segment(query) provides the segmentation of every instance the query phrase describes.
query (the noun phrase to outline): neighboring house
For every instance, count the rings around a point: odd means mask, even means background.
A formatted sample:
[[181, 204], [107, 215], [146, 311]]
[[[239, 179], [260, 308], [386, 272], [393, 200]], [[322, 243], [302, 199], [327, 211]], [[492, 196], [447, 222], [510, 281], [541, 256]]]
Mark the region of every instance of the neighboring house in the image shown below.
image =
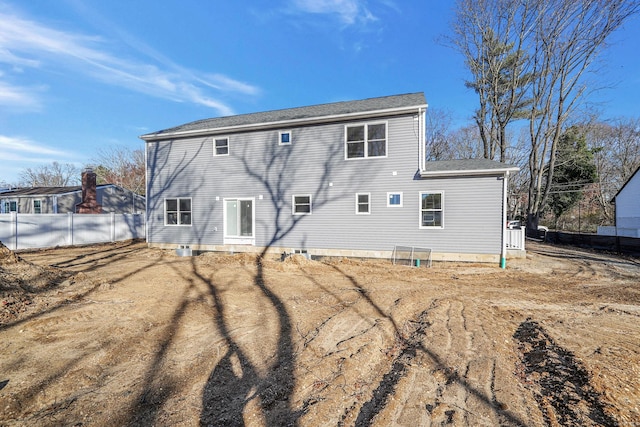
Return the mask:
[[[83, 186], [67, 186], [65, 187], [41, 187], [19, 188], [0, 193], [0, 213], [8, 213], [12, 212], [38, 214], [58, 214], [78, 212], [76, 206], [83, 203]], [[102, 206], [101, 213], [136, 213], [145, 211], [145, 198], [121, 187], [111, 184], [97, 185], [95, 191], [97, 203]]]
[[147, 239], [150, 246], [169, 248], [187, 245], [194, 250], [232, 251], [259, 251], [266, 248], [274, 252], [304, 251], [318, 256], [390, 257], [395, 245], [431, 248], [434, 259], [498, 262], [505, 259], [506, 176], [518, 168], [487, 160], [465, 160], [426, 162], [424, 146], [426, 101], [422, 93], [400, 95], [201, 120], [141, 136], [146, 143], [147, 179]]
[[[607, 229], [614, 228], [615, 235], [631, 237], [640, 237], [640, 167], [638, 167], [613, 198], [611, 202], [615, 204], [615, 227], [606, 227]], [[613, 234], [611, 231], [602, 233], [599, 226], [599, 234]]]

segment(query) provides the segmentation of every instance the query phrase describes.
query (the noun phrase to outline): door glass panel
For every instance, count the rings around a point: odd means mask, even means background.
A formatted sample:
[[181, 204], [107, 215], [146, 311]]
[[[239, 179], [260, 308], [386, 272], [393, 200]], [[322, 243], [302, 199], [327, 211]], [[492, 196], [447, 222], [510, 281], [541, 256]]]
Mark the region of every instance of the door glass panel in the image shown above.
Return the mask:
[[238, 226], [237, 222], [238, 212], [238, 207], [237, 209], [238, 200], [226, 201], [226, 216], [225, 220], [226, 224], [226, 236], [238, 236]]
[[252, 200], [244, 200], [239, 202], [241, 206], [240, 212], [241, 236], [252, 236]]

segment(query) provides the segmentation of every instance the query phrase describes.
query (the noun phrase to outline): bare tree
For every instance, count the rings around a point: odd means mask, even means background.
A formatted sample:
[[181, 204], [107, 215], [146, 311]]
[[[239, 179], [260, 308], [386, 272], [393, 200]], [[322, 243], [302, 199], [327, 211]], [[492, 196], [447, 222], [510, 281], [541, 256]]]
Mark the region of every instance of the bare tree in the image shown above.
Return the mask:
[[609, 36], [640, 8], [638, 1], [620, 0], [536, 0], [537, 18], [534, 34], [529, 40], [529, 49], [531, 57], [530, 72], [535, 76], [530, 87], [532, 102], [527, 115], [531, 148], [529, 160], [531, 179], [528, 192], [527, 227], [531, 229], [537, 228], [539, 217], [547, 202], [552, 183], [558, 144], [567, 122], [578, 105], [587, 88], [584, 75], [604, 47]]
[[524, 129], [522, 129], [513, 137], [508, 138], [516, 143], [508, 148], [506, 154], [506, 163], [520, 167], [520, 171], [509, 175], [508, 186], [507, 214], [509, 218], [521, 220], [526, 218], [527, 191], [529, 183], [529, 175], [527, 167], [528, 151], [528, 143], [527, 134]]
[[145, 164], [144, 151], [141, 149], [131, 149], [121, 146], [110, 146], [112, 147], [100, 149], [97, 158], [93, 160], [95, 164], [93, 167], [97, 175], [98, 182], [118, 185], [135, 193], [145, 195]]
[[617, 192], [640, 165], [640, 118], [620, 118], [609, 123], [605, 122], [597, 122], [590, 125], [587, 132], [587, 141], [594, 154], [594, 158], [598, 172], [598, 181], [594, 191], [594, 198], [597, 202], [604, 217], [601, 223], [613, 224], [614, 218], [614, 208], [610, 202]]
[[513, 0], [458, 0], [455, 17], [452, 24], [453, 36], [448, 39], [450, 45], [462, 54], [473, 78], [465, 84], [478, 94], [479, 106], [474, 115], [474, 120], [478, 128], [483, 148], [483, 158], [494, 159], [498, 153], [501, 162], [505, 162], [509, 143], [506, 130], [508, 125], [520, 116], [523, 108], [529, 103], [526, 90], [531, 76], [526, 70], [528, 56], [524, 49], [524, 44], [532, 28], [533, 8], [530, 3]]
[[79, 183], [80, 177], [80, 171], [76, 166], [70, 163], [62, 164], [54, 161], [49, 165], [44, 165], [34, 168], [28, 168], [21, 172], [19, 176], [21, 186], [44, 187], [57, 187], [68, 186]]
[[426, 132], [425, 138], [426, 146], [425, 156], [427, 161], [448, 160], [455, 157], [451, 157], [451, 129], [452, 117], [451, 111], [428, 108], [426, 115], [426, 120], [425, 124]]
[[546, 206], [553, 177], [558, 143], [573, 113], [579, 105], [586, 90], [585, 75], [598, 55], [603, 50], [610, 35], [640, 9], [639, 0], [458, 0], [452, 40], [455, 46], [464, 56], [473, 79], [469, 84], [479, 95], [479, 108], [476, 113], [476, 119], [485, 147], [485, 157], [492, 158], [492, 146], [498, 145], [502, 151], [508, 147], [501, 133], [511, 121], [522, 117], [528, 124], [529, 156], [528, 160], [529, 182], [527, 208], [527, 228], [536, 230], [540, 216]]
[[448, 156], [443, 159], [471, 159], [483, 157], [483, 148], [478, 128], [474, 125], [470, 125], [468, 126], [464, 126], [453, 131], [449, 132], [449, 151]]

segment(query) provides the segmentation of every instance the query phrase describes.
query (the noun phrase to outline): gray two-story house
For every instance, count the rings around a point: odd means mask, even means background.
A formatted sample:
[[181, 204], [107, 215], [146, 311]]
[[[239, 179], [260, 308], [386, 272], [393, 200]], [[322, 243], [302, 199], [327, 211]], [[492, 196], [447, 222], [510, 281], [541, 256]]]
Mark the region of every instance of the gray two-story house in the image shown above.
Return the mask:
[[423, 93], [407, 94], [200, 120], [142, 136], [146, 146], [147, 176], [147, 237], [149, 245], [168, 249], [188, 244], [193, 250], [253, 252], [267, 249], [276, 253], [302, 251], [318, 256], [389, 257], [397, 244], [431, 249], [433, 259], [497, 262], [505, 257], [504, 228], [505, 221], [506, 176], [518, 168], [487, 160], [425, 162], [425, 114], [427, 106]]

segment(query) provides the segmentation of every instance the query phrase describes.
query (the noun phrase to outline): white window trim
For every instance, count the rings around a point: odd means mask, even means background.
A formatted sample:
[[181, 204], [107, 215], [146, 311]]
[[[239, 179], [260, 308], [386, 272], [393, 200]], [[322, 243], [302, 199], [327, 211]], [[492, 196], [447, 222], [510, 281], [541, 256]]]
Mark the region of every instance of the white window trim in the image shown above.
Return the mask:
[[[228, 198], [223, 198], [223, 240], [224, 244], [255, 245], [256, 233], [255, 223], [256, 221], [255, 209], [256, 211], [255, 197], [230, 197]], [[227, 201], [236, 201], [239, 203], [243, 201], [251, 201], [252, 205], [252, 236], [227, 235]]]
[[[399, 207], [403, 207], [403, 192], [387, 192], [387, 207], [397, 208]], [[397, 193], [400, 197], [400, 203], [396, 205], [390, 203], [390, 196], [392, 195], [396, 195]]]
[[[184, 227], [191, 227], [193, 224], [193, 203], [191, 197], [166, 197], [163, 202], [164, 218], [164, 226], [175, 227], [179, 226]], [[169, 224], [167, 221], [167, 216], [166, 201], [172, 199], [177, 200], [177, 205], [178, 223], [174, 224]], [[180, 200], [187, 200], [187, 198], [190, 202], [191, 210], [189, 211], [191, 214], [191, 224], [180, 224]]]
[[[280, 131], [278, 134], [278, 144], [281, 145], [286, 145], [284, 146], [292, 145], [293, 141], [293, 137], [292, 132], [291, 130], [283, 130], [285, 131]], [[283, 143], [282, 140], [282, 135], [285, 134], [289, 134], [289, 142], [287, 143]]]
[[[313, 210], [313, 204], [312, 195], [310, 194], [296, 194], [292, 195], [292, 215], [299, 216], [307, 215], [311, 215]], [[297, 197], [309, 197], [309, 212], [296, 212], [296, 208], [295, 199]]]
[[10, 199], [8, 200], [4, 200], [2, 203], [3, 212], [1, 213], [11, 213], [11, 203], [15, 203], [16, 207], [15, 213], [19, 213], [19, 204], [17, 199]]
[[[354, 123], [346, 124], [344, 128], [344, 152], [345, 160], [354, 160], [373, 159], [388, 158], [388, 131], [389, 127], [388, 125], [388, 121], [372, 121], [368, 122]], [[368, 126], [377, 124], [385, 124], [385, 156], [368, 156]], [[365, 133], [364, 136], [364, 157], [348, 157], [348, 143], [347, 141], [348, 133], [347, 129], [350, 127], [355, 127], [358, 126], [364, 126]]]
[[35, 203], [38, 202], [40, 203], [40, 214], [42, 214], [42, 210], [43, 204], [41, 199], [33, 199], [32, 202], [32, 213], [36, 214], [36, 212]]
[[[212, 140], [213, 156], [216, 157], [220, 157], [229, 156], [230, 152], [230, 137], [226, 136], [220, 136], [216, 137], [213, 137]], [[216, 145], [216, 140], [221, 140], [226, 138], [227, 142], [227, 153], [225, 154], [217, 154]]]
[[[441, 190], [434, 190], [432, 191], [420, 191], [418, 199], [419, 229], [445, 229], [445, 192]], [[442, 220], [440, 226], [422, 226], [422, 194], [441, 194], [441, 207], [440, 211], [442, 212]]]
[[[370, 215], [371, 213], [371, 193], [356, 193], [355, 196], [355, 214], [358, 215]], [[368, 210], [367, 212], [359, 212], [359, 196], [362, 196], [360, 195], [364, 195], [368, 196], [367, 204]]]

